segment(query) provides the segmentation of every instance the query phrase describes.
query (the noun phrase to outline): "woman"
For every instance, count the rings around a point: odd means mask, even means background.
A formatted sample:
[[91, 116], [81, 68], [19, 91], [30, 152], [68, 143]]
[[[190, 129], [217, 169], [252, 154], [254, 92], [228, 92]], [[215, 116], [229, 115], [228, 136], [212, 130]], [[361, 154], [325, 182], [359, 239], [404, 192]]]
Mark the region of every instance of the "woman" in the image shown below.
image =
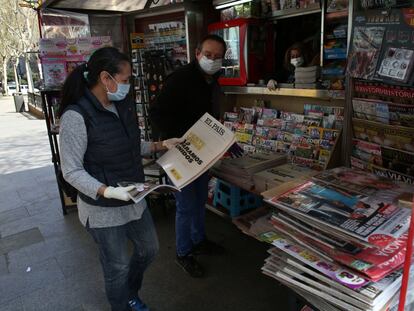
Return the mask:
[[[128, 57], [114, 48], [107, 47], [97, 50], [86, 64], [78, 67], [68, 76], [63, 87], [63, 94], [60, 112], [61, 117], [60, 134], [61, 159], [63, 176], [66, 181], [78, 190], [78, 210], [80, 220], [98, 245], [105, 282], [106, 294], [113, 311], [139, 310], [144, 311], [149, 310], [139, 297], [138, 292], [141, 287], [144, 272], [155, 256], [158, 250], [158, 240], [150, 213], [143, 201], [134, 205], [127, 193], [132, 187], [119, 187], [118, 183], [123, 181], [144, 182], [144, 176], [141, 158], [141, 154], [148, 154], [171, 148], [181, 140], [175, 138], [158, 143], [141, 142], [134, 102], [127, 97], [130, 87], [131, 67]], [[129, 239], [135, 248], [132, 257], [128, 256], [127, 243]]]

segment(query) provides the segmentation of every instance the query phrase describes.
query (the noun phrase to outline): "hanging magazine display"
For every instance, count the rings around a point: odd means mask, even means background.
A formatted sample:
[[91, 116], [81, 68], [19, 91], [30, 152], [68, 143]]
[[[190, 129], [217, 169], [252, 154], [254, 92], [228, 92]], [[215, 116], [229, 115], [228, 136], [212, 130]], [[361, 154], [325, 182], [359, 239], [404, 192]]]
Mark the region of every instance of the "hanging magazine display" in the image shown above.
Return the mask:
[[414, 79], [413, 75], [414, 61], [414, 42], [412, 36], [414, 29], [414, 9], [394, 9], [389, 11], [379, 10], [371, 10], [356, 14], [354, 21], [354, 27], [350, 57], [348, 65], [348, 73], [354, 78], [358, 78], [370, 80], [374, 79], [380, 81], [402, 85], [412, 85]]

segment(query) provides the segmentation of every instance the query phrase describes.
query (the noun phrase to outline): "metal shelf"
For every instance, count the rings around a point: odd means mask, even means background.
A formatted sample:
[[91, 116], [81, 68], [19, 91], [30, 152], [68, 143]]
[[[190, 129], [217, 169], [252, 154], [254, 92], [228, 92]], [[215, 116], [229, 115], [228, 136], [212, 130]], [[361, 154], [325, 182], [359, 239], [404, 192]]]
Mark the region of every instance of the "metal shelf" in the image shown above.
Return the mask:
[[255, 95], [278, 96], [283, 96], [302, 97], [324, 99], [328, 100], [333, 99], [344, 99], [344, 97], [334, 92], [328, 90], [316, 89], [305, 89], [285, 88], [281, 88], [274, 90], [270, 90], [266, 87], [262, 87], [226, 86], [222, 88], [225, 94], [238, 95]]
[[322, 12], [322, 10], [319, 4], [319, 3], [312, 5], [307, 8], [299, 9], [295, 8], [283, 10], [274, 11], [269, 19], [276, 20], [288, 18], [306, 15], [318, 13]]

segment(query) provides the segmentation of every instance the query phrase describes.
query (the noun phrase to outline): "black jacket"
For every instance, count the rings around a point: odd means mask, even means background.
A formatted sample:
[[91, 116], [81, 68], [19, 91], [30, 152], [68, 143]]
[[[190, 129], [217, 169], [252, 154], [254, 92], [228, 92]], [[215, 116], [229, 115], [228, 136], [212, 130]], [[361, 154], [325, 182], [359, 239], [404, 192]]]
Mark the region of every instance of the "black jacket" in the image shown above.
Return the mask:
[[[88, 143], [86, 152], [84, 156], [84, 167], [87, 172], [99, 181], [108, 186], [118, 187], [118, 182], [126, 181], [133, 182], [144, 182], [144, 174], [142, 164], [140, 148], [140, 131], [137, 122], [136, 112], [133, 101], [128, 98], [122, 101], [114, 102], [118, 112], [119, 117], [102, 107], [98, 100], [90, 91], [86, 89], [85, 94], [75, 105], [68, 106], [67, 110], [74, 110], [80, 113], [84, 118], [88, 136]], [[127, 205], [133, 203], [132, 201], [127, 202], [111, 199], [107, 199], [102, 196], [95, 200], [79, 192], [81, 199], [89, 204], [97, 206], [114, 207]]]
[[180, 137], [203, 115], [207, 112], [218, 118], [218, 100], [220, 93], [220, 88], [217, 82], [217, 76], [213, 77], [210, 83], [207, 82], [205, 75], [199, 66], [197, 61], [194, 61], [182, 67], [167, 77], [163, 88], [155, 101], [150, 108], [150, 118], [153, 131], [159, 133], [160, 139], [166, 139], [174, 137]]

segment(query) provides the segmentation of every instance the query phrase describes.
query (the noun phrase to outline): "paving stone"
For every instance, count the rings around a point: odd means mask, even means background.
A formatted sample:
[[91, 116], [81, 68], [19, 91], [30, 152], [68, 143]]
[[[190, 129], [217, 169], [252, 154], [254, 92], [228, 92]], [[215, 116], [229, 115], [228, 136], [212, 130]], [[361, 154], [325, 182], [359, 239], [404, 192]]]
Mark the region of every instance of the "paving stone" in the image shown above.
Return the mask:
[[4, 302], [27, 294], [42, 288], [47, 285], [54, 286], [64, 280], [64, 277], [55, 259], [51, 257], [51, 259], [38, 263], [34, 264], [30, 266], [30, 271], [26, 271], [27, 267], [18, 271], [4, 275], [0, 277], [0, 305]]
[[0, 255], [0, 276], [8, 273], [8, 264], [7, 259], [5, 255]]
[[72, 277], [78, 273], [83, 273], [89, 270], [93, 267], [100, 266], [98, 255], [98, 248], [88, 247], [68, 252], [62, 253], [56, 256], [57, 261], [62, 271], [66, 278]]
[[19, 208], [18, 208], [0, 212], [0, 225], [12, 222], [18, 220], [19, 220], [25, 217], [28, 217], [29, 215], [28, 211], [23, 207]]
[[54, 212], [58, 211], [61, 212], [61, 204], [59, 198], [53, 199], [49, 199], [38, 201], [33, 202], [24, 206], [27, 210], [29, 215], [33, 216], [34, 215], [41, 213], [50, 212]]
[[24, 309], [21, 298], [19, 297], [5, 304], [0, 305], [0, 311], [23, 311]]
[[29, 230], [23, 231], [19, 233], [8, 236], [4, 236], [4, 237], [0, 239], [0, 254], [6, 254], [11, 251], [15, 250], [31, 245], [44, 241], [43, 237], [38, 228], [34, 228]]

